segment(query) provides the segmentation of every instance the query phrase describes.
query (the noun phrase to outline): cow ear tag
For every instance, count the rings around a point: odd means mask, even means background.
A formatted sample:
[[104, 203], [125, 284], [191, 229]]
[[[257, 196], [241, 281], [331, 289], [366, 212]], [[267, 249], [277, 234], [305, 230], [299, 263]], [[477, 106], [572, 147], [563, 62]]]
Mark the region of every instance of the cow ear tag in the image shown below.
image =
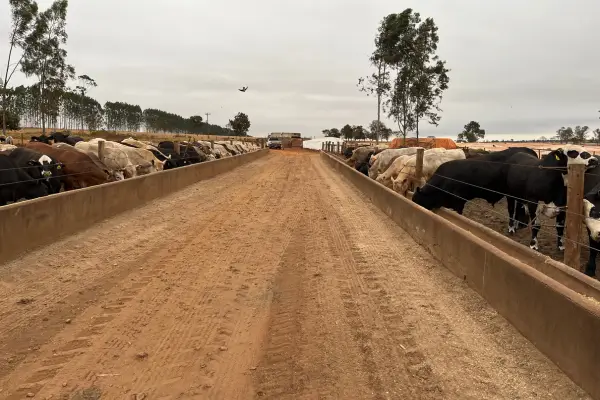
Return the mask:
[[560, 159], [558, 155], [556, 154], [555, 153], [555, 157], [557, 161], [560, 161]]

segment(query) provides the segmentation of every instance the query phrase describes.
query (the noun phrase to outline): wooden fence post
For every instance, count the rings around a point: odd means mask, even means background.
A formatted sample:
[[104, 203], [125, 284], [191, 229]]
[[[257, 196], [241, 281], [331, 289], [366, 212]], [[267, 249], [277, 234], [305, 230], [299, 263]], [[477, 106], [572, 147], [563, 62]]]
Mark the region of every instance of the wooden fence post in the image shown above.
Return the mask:
[[180, 146], [179, 142], [174, 142], [174, 150], [176, 154], [180, 154]]
[[413, 191], [414, 192], [417, 185], [420, 181], [423, 175], [423, 164], [424, 152], [424, 148], [418, 148], [417, 151], [416, 157], [415, 176], [414, 180], [411, 185], [411, 191]]
[[210, 140], [210, 145], [212, 150], [214, 150], [214, 140]]
[[325, 151], [325, 142], [322, 142], [322, 149], [320, 150]]
[[21, 146], [24, 146], [24, 135], [22, 131], [20, 135], [21, 137]]
[[584, 185], [585, 165], [580, 164], [568, 165], [567, 206], [566, 225], [564, 235], [564, 244], [565, 248], [564, 255], [564, 264], [581, 271], [580, 253], [581, 251], [581, 235], [583, 219], [583, 207]]
[[105, 141], [103, 140], [99, 141], [98, 142], [98, 157], [101, 162], [104, 163], [105, 151]]
[[341, 153], [340, 148], [340, 144], [338, 141], [337, 146], [337, 151], [335, 151], [339, 154]]

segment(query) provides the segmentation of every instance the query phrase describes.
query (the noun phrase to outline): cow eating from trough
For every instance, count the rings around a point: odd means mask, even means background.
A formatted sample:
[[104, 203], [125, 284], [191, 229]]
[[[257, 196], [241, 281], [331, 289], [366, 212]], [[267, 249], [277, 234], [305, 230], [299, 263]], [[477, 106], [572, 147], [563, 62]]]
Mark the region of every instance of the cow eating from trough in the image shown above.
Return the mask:
[[62, 187], [63, 165], [49, 156], [32, 149], [20, 147], [13, 150], [9, 153], [9, 156], [17, 166], [23, 169], [33, 178], [41, 182], [47, 186], [49, 194], [59, 193]]
[[[505, 161], [516, 153], [522, 152], [536, 156], [537, 153], [533, 150], [525, 147], [515, 147], [498, 152], [482, 155], [478, 157], [451, 161], [442, 164], [424, 186], [417, 188], [412, 198], [413, 202], [429, 210], [434, 210], [444, 207], [455, 210], [459, 214], [463, 213], [466, 202], [477, 198], [483, 199], [493, 206], [506, 196]], [[526, 213], [522, 210], [516, 214], [522, 222], [526, 220]]]
[[23, 169], [18, 167], [16, 163], [6, 154], [0, 154], [0, 206], [6, 205], [10, 202], [15, 202], [21, 199], [32, 199], [42, 197], [48, 195], [48, 188], [39, 180], [33, 178]]
[[88, 187], [108, 182], [109, 180], [109, 172], [101, 167], [96, 163], [86, 154], [77, 150], [69, 145], [63, 145], [68, 147], [68, 150], [43, 143], [30, 142], [25, 146], [39, 152], [45, 154], [58, 161], [65, 167], [61, 169], [64, 173], [63, 180], [65, 190], [70, 190]]
[[[509, 232], [513, 232], [521, 227], [522, 221], [516, 221], [514, 217], [519, 210], [524, 209], [530, 220], [532, 228], [530, 247], [535, 250], [539, 249], [537, 236], [541, 227], [540, 217], [543, 213], [547, 217], [556, 219], [567, 204], [567, 172], [568, 165], [577, 164], [583, 164], [589, 169], [595, 168], [599, 161], [581, 147], [577, 146], [567, 146], [567, 147], [554, 150], [540, 159], [535, 156], [523, 153], [517, 153], [506, 160], [506, 174], [507, 200], [513, 201], [509, 205], [509, 216], [513, 215], [509, 223]], [[564, 224], [558, 219], [556, 225], [559, 248], [563, 246], [563, 238]]]

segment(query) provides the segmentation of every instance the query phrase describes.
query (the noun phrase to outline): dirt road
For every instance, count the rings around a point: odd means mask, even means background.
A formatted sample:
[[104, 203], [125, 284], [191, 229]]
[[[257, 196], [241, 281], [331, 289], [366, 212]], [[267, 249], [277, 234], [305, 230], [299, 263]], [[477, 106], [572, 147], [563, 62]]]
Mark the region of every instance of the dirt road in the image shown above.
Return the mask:
[[316, 153], [274, 152], [260, 160], [103, 223], [0, 268], [0, 398], [73, 399], [336, 399], [579, 399], [588, 397], [479, 297], [434, 260], [408, 236], [323, 163]]

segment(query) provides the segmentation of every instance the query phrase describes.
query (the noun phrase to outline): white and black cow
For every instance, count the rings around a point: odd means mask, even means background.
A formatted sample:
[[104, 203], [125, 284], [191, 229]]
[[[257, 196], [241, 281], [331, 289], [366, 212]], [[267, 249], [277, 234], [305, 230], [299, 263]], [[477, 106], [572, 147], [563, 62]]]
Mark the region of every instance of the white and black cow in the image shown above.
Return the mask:
[[[565, 209], [567, 202], [567, 166], [573, 164], [581, 164], [586, 165], [588, 169], [598, 166], [598, 160], [580, 146], [570, 146], [552, 151], [541, 159], [529, 154], [517, 153], [506, 160], [506, 177], [507, 199], [515, 202], [509, 205], [509, 214], [511, 218], [509, 224], [509, 232], [514, 232], [522, 221], [515, 221], [514, 217], [518, 211], [524, 209], [531, 220], [532, 228], [532, 235], [530, 247], [535, 250], [539, 249], [537, 236], [541, 226], [539, 216], [543, 214], [550, 218], [557, 218], [561, 211]], [[562, 248], [562, 236], [565, 224], [557, 220], [558, 246]]]
[[[587, 172], [585, 175], [583, 208], [584, 220], [588, 233], [589, 253], [588, 261], [585, 270], [585, 274], [592, 277], [596, 276], [596, 258], [600, 249], [600, 167]], [[557, 227], [560, 219], [563, 226], [567, 215], [563, 212], [557, 218]], [[598, 161], [600, 164], [600, 157], [594, 156]]]
[[56, 193], [60, 192], [62, 185], [62, 170], [64, 166], [50, 157], [34, 150], [27, 148], [20, 147], [10, 151], [9, 156], [17, 166], [25, 170], [32, 178], [42, 182], [47, 186], [50, 194]]
[[34, 179], [24, 170], [18, 167], [16, 163], [6, 154], [0, 154], [0, 207], [10, 202], [15, 202], [23, 198], [28, 199], [32, 199], [48, 195], [48, 190], [46, 186], [38, 180]]
[[[524, 147], [514, 147], [509, 149], [462, 160], [449, 161], [441, 165], [422, 188], [417, 188], [412, 198], [413, 202], [429, 210], [433, 210], [443, 207], [452, 209], [462, 215], [466, 201], [478, 198], [483, 199], [492, 205], [496, 204], [504, 197], [507, 190], [505, 177], [506, 169], [506, 160], [517, 153], [532, 154], [535, 158], [536, 154], [534, 150]], [[510, 212], [522, 221], [526, 222], [525, 212], [521, 209], [519, 213]]]

